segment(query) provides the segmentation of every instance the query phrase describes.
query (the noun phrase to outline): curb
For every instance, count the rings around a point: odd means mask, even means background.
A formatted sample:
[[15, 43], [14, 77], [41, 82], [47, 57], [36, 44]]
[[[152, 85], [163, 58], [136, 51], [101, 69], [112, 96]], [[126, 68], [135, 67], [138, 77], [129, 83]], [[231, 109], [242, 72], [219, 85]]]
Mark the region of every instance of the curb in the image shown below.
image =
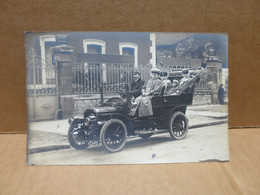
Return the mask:
[[28, 154], [32, 154], [37, 153], [46, 152], [54, 150], [57, 150], [70, 148], [70, 145], [68, 144], [63, 144], [59, 145], [55, 145], [41, 146], [29, 149], [28, 150]]
[[206, 123], [198, 124], [189, 126], [189, 129], [198, 128], [207, 126], [211, 126], [227, 123], [228, 122], [227, 118], [226, 120], [217, 121]]

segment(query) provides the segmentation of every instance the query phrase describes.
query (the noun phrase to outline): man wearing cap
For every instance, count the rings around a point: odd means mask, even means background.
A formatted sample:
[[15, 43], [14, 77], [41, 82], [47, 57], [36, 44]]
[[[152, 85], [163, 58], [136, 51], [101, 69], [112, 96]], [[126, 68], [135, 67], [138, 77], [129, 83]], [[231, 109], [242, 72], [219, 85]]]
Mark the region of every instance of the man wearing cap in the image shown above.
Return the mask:
[[129, 94], [133, 96], [135, 98], [136, 98], [142, 94], [141, 91], [142, 88], [145, 82], [145, 80], [144, 82], [141, 78], [141, 74], [139, 70], [135, 70], [133, 74], [133, 82], [131, 84], [131, 88], [129, 92]]

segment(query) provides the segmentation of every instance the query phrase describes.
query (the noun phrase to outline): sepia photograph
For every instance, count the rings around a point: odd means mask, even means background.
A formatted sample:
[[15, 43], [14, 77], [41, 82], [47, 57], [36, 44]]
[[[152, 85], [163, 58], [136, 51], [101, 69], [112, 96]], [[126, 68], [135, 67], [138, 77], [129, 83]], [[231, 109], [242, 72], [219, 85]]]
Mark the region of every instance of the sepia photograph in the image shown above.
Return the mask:
[[25, 32], [27, 110], [27, 165], [90, 165], [113, 164], [144, 164], [229, 161], [228, 124], [228, 35], [217, 33], [184, 33], [162, 32]]

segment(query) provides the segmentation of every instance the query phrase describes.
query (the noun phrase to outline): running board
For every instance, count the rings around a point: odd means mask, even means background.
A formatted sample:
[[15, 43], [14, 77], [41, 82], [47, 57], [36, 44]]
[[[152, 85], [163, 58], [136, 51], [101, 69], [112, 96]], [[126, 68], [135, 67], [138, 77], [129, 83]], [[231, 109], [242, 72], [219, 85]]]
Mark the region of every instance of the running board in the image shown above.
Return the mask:
[[149, 131], [145, 130], [143, 131], [137, 130], [133, 132], [137, 135], [155, 134], [158, 134], [165, 133], [169, 132], [168, 129], [160, 129], [162, 130], [157, 130]]

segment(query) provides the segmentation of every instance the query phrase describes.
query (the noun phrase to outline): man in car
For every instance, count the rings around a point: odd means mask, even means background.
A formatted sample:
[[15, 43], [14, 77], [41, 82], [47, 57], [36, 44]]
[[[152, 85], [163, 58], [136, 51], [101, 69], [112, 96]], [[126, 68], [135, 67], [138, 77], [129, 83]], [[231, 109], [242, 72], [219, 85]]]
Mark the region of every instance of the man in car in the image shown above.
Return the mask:
[[158, 69], [152, 69], [151, 72], [151, 76], [152, 78], [146, 82], [142, 88], [142, 95], [136, 98], [135, 102], [137, 106], [137, 107], [132, 109], [130, 113], [130, 115], [134, 116], [136, 114], [136, 110], [138, 110], [138, 116], [141, 117], [149, 116], [153, 115], [152, 107], [151, 102], [151, 97], [159, 95], [160, 92], [162, 87], [162, 82], [160, 78], [159, 77], [160, 70]]
[[[140, 70], [136, 69], [135, 69], [133, 73], [133, 80], [130, 86], [130, 89], [128, 94], [130, 99], [131, 99], [131, 102], [129, 106], [131, 107], [135, 107], [136, 106], [136, 102], [135, 104], [134, 99], [141, 95], [141, 90], [145, 82], [141, 78], [141, 74]], [[127, 98], [127, 92], [124, 88], [122, 91], [121, 89], [121, 95], [123, 98]]]
[[133, 82], [131, 84], [131, 88], [129, 92], [129, 94], [133, 96], [135, 98], [136, 98], [142, 94], [141, 91], [142, 88], [145, 82], [145, 80], [144, 82], [141, 78], [141, 72], [139, 70], [135, 70], [133, 74]]

